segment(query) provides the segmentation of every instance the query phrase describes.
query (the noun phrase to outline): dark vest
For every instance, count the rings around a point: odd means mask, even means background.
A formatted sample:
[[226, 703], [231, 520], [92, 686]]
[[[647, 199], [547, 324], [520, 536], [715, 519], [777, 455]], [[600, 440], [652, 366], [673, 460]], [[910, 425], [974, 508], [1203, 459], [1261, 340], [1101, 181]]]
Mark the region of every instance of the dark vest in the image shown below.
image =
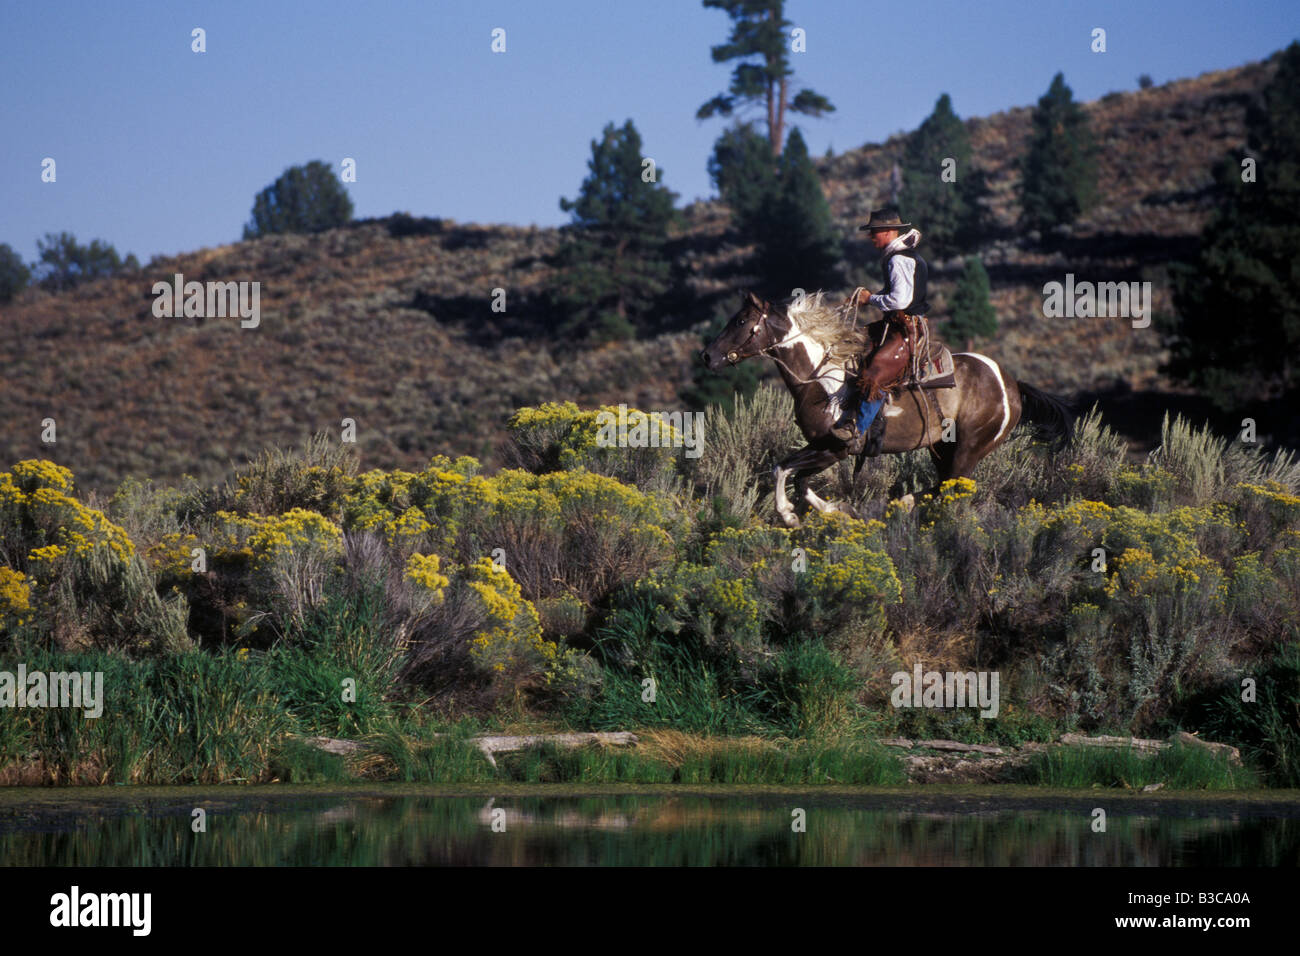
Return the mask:
[[905, 256], [915, 261], [914, 278], [914, 294], [910, 304], [905, 304], [901, 311], [914, 315], [928, 315], [927, 287], [928, 267], [927, 262], [912, 250], [903, 250], [890, 254], [882, 263], [885, 284], [881, 294], [888, 295], [892, 290], [892, 281], [889, 266], [890, 260], [896, 256]]

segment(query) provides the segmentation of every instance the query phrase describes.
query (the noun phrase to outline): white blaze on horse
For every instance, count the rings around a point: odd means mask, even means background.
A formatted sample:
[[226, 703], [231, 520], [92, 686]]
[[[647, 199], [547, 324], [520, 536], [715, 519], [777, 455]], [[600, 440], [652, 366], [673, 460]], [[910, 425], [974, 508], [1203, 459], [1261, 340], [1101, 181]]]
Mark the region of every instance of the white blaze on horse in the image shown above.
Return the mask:
[[[776, 513], [787, 527], [797, 527], [800, 521], [786, 494], [786, 482], [793, 477], [799, 497], [818, 510], [853, 512], [849, 505], [825, 502], [807, 486], [808, 479], [848, 456], [847, 442], [831, 433], [834, 425], [846, 414], [856, 414], [857, 394], [847, 367], [869, 348], [868, 329], [855, 329], [840, 311], [822, 304], [821, 294], [798, 297], [785, 304], [769, 302], [749, 291], [736, 315], [700, 356], [708, 369], [714, 370], [757, 356], [772, 357], [793, 397], [796, 421], [808, 444], [774, 467]], [[970, 476], [978, 463], [1007, 439], [1021, 420], [1038, 425], [1044, 434], [1059, 441], [1071, 437], [1073, 417], [1063, 400], [1007, 377], [993, 359], [978, 353], [956, 353], [953, 357], [954, 388], [903, 389], [884, 414], [886, 423], [881, 452], [892, 455], [927, 447], [934, 458], [938, 479], [932, 493], [946, 480]], [[902, 500], [911, 506], [912, 494]]]

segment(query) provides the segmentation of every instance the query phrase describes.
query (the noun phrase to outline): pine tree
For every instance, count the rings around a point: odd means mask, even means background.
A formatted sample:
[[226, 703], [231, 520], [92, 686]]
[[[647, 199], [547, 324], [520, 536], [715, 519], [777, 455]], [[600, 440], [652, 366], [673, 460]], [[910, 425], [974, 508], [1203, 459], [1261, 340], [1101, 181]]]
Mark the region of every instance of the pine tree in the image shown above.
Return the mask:
[[810, 89], [802, 89], [791, 98], [790, 89], [793, 73], [789, 64], [792, 25], [783, 15], [784, 0], [703, 0], [704, 8], [722, 9], [732, 18], [733, 26], [728, 43], [711, 48], [712, 59], [716, 63], [759, 57], [761, 62], [741, 62], [733, 70], [729, 92], [714, 97], [697, 110], [697, 119], [706, 119], [716, 115], [729, 117], [740, 107], [762, 104], [765, 110], [770, 156], [774, 159], [781, 155], [787, 112], [818, 116], [836, 109], [828, 99]]
[[314, 233], [346, 224], [353, 216], [353, 206], [347, 192], [326, 163], [316, 160], [303, 165], [289, 168], [273, 183], [256, 196], [250, 222], [244, 226], [243, 238], [248, 239], [280, 233]]
[[898, 206], [919, 223], [928, 246], [936, 255], [945, 256], [971, 246], [980, 236], [982, 212], [979, 200], [989, 193], [984, 175], [971, 165], [972, 149], [965, 125], [953, 112], [949, 96], [945, 93], [938, 99], [932, 113], [908, 139], [903, 158], [903, 187], [898, 199]]
[[632, 338], [635, 334], [634, 319], [644, 315], [669, 288], [672, 267], [666, 249], [669, 228], [677, 219], [673, 194], [658, 182], [663, 170], [646, 164], [640, 136], [630, 118], [620, 130], [611, 122], [604, 128], [601, 140], [592, 140], [588, 174], [575, 201], [561, 198], [560, 208], [573, 214], [553, 263], [557, 270], [549, 291], [553, 304], [565, 317], [560, 330], [567, 334], [605, 339]]
[[1086, 112], [1072, 99], [1072, 92], [1058, 71], [1046, 94], [1039, 100], [1032, 117], [1032, 131], [1028, 150], [1023, 160], [1021, 189], [1022, 223], [1028, 229], [1044, 230], [1072, 222], [1095, 203], [1097, 177], [1096, 150]]
[[741, 240], [758, 246], [753, 264], [759, 276], [758, 286], [773, 297], [788, 297], [796, 287], [809, 291], [836, 282], [841, 251], [830, 208], [800, 130], [793, 129], [775, 169], [767, 163], [764, 139], [746, 123], [726, 131], [715, 145], [708, 170], [732, 214], [733, 225]]
[[1203, 231], [1200, 253], [1193, 262], [1173, 267], [1174, 306], [1179, 318], [1163, 323], [1172, 358], [1166, 371], [1201, 389], [1222, 409], [1238, 408], [1254, 399], [1277, 400], [1300, 387], [1300, 196], [1300, 42], [1293, 42], [1279, 57], [1276, 76], [1247, 112], [1247, 152], [1229, 155], [1215, 170], [1223, 202]]
[[762, 286], [777, 295], [789, 296], [796, 287], [809, 291], [838, 282], [837, 269], [841, 253], [829, 205], [800, 131], [796, 128], [791, 131], [778, 167], [775, 192], [772, 201], [761, 206], [756, 218], [754, 236], [759, 245], [757, 260]]
[[37, 270], [42, 287], [55, 291], [70, 289], [84, 281], [138, 270], [140, 265], [132, 253], [123, 260], [112, 245], [99, 239], [92, 240], [88, 246], [77, 243], [74, 235], [65, 231], [58, 234], [50, 233], [37, 242], [38, 256]]
[[7, 244], [0, 244], [0, 304], [8, 303], [20, 292], [26, 287], [30, 278], [30, 270], [23, 262], [19, 254]]
[[742, 231], [746, 224], [752, 224], [776, 192], [777, 173], [768, 149], [768, 142], [749, 124], [737, 124], [723, 132], [715, 144], [707, 167], [713, 184], [733, 214], [733, 220]]
[[944, 337], [955, 344], [967, 348], [974, 339], [992, 337], [996, 332], [998, 325], [995, 311], [990, 301], [990, 291], [989, 278], [980, 258], [972, 256], [966, 258], [963, 270], [949, 304], [950, 318], [943, 328]]

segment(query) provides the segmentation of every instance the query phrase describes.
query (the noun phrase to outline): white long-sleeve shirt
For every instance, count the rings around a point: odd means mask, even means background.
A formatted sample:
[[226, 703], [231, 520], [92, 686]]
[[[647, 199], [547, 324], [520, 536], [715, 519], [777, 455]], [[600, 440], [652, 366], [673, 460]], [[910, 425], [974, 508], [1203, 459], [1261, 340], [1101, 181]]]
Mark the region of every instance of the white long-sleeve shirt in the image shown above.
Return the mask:
[[[889, 275], [890, 293], [886, 295], [870, 295], [868, 302], [885, 312], [898, 310], [911, 303], [914, 296], [914, 277], [916, 264], [912, 257], [897, 255], [889, 263]], [[882, 250], [881, 257], [886, 258], [896, 252], [915, 247], [919, 240], [919, 232], [914, 229], [898, 237]], [[911, 238], [915, 232], [916, 238]]]

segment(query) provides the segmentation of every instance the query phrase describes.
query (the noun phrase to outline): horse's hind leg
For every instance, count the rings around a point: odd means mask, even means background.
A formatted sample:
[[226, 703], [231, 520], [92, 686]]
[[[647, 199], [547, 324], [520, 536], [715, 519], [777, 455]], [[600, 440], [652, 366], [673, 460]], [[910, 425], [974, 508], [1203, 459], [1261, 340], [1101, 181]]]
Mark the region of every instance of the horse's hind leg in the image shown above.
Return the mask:
[[937, 442], [932, 447], [935, 457], [937, 480], [935, 486], [927, 492], [937, 498], [944, 482], [959, 477], [971, 478], [977, 465], [981, 461], [1006, 439], [1006, 435], [999, 436], [997, 423], [970, 430], [966, 435], [959, 434], [956, 442]]

